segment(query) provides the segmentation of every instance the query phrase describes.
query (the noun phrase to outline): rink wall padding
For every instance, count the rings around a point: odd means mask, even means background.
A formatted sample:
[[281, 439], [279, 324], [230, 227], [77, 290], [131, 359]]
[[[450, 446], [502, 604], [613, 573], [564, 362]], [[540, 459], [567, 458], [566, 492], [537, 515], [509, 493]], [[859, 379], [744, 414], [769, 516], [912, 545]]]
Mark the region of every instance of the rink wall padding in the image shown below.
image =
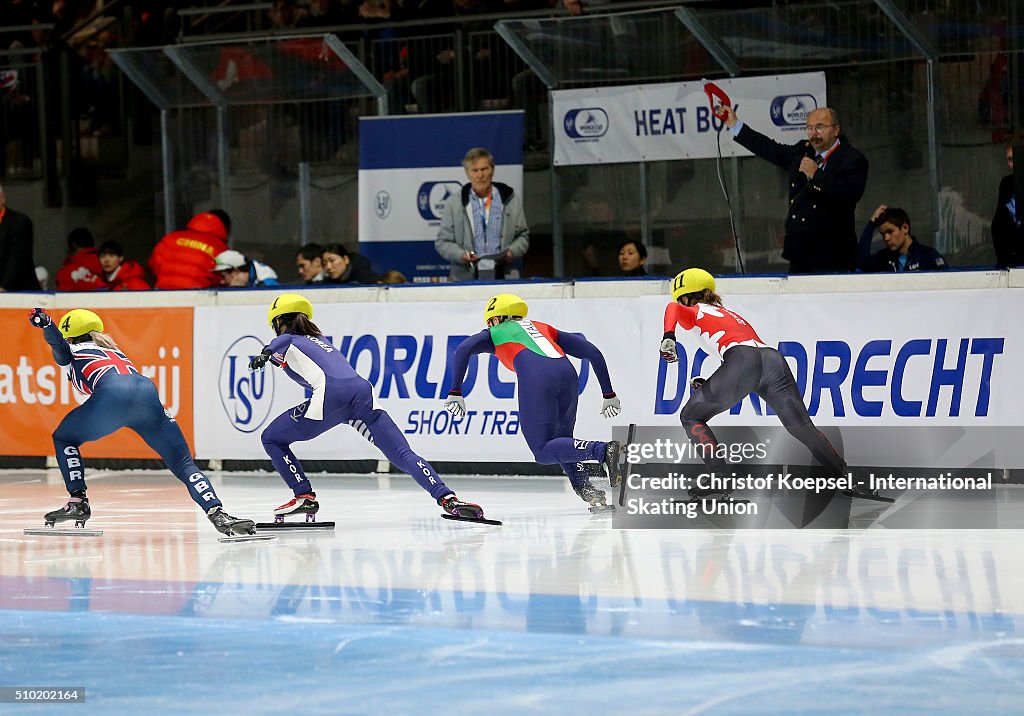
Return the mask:
[[[451, 355], [461, 339], [482, 330], [483, 305], [496, 292], [516, 292], [530, 303], [529, 318], [584, 335], [603, 350], [624, 412], [612, 422], [600, 418], [601, 394], [591, 367], [573, 359], [581, 378], [576, 437], [587, 440], [609, 440], [612, 427], [633, 423], [678, 429], [678, 411], [689, 396], [689, 377], [709, 375], [717, 365], [690, 335], [677, 330], [681, 362], [670, 367], [658, 355], [669, 280], [643, 279], [251, 290], [90, 294], [0, 294], [0, 313], [13, 337], [0, 350], [0, 456], [16, 465], [18, 456], [40, 458], [52, 454], [51, 433], [62, 417], [78, 403], [54, 364], [40, 332], [29, 325], [25, 309], [41, 305], [56, 317], [76, 306], [96, 310], [126, 353], [155, 383], [200, 460], [218, 460], [222, 466], [268, 465], [259, 434], [272, 418], [304, 400], [304, 392], [280, 371], [248, 372], [248, 359], [273, 337], [265, 313], [275, 294], [296, 290], [308, 295], [315, 307], [314, 321], [366, 379], [414, 448], [444, 473], [523, 474], [534, 460], [519, 431], [516, 377], [489, 355], [472, 361], [464, 390], [469, 416], [456, 422], [441, 407], [451, 381]], [[1024, 270], [930, 274], [722, 278], [717, 286], [726, 306], [749, 319], [764, 341], [786, 354], [816, 425], [874, 429], [891, 434], [931, 427], [996, 428], [1024, 437], [1024, 290]], [[382, 455], [357, 432], [343, 426], [297, 448], [306, 465], [353, 465], [332, 471], [372, 472]], [[152, 452], [130, 431], [124, 430], [84, 448], [87, 459], [151, 461]], [[757, 400], [746, 399], [712, 425], [778, 425]], [[978, 466], [1024, 469], [1024, 440], [1010, 438], [1000, 449], [978, 457]], [[898, 457], [873, 452], [846, 456], [853, 465], [877, 465]], [[918, 465], [943, 467], [942, 455], [915, 457]], [[539, 474], [557, 474], [557, 468], [541, 468]]]

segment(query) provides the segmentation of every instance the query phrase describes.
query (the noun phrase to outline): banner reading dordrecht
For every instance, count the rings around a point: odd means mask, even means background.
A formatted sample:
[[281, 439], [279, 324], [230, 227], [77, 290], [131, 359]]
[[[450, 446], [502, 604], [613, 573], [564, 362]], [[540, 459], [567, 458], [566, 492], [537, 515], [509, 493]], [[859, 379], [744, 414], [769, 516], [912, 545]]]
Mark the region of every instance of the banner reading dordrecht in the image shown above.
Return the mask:
[[[712, 158], [717, 155], [716, 135], [723, 125], [711, 112], [709, 101], [699, 81], [692, 82], [604, 87], [552, 92], [555, 127], [554, 164], [589, 164]], [[762, 133], [779, 142], [789, 144], [803, 139], [806, 115], [817, 108], [826, 106], [826, 85], [824, 72], [715, 80], [715, 84], [727, 93], [739, 117]], [[727, 129], [721, 138], [722, 156], [751, 156], [749, 152], [733, 142]]]

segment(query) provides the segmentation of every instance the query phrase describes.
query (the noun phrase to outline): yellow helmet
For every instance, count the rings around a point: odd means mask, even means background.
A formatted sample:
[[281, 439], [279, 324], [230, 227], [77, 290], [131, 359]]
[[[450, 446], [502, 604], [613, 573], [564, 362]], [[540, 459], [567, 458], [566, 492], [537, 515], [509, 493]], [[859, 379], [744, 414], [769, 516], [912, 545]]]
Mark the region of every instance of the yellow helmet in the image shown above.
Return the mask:
[[689, 268], [676, 275], [672, 283], [672, 297], [675, 302], [682, 296], [691, 293], [697, 292], [708, 289], [714, 292], [716, 287], [714, 278], [708, 271], [698, 268]]
[[313, 315], [313, 307], [309, 300], [298, 294], [291, 293], [289, 294], [283, 294], [275, 298], [268, 312], [268, 324], [272, 326], [275, 318], [279, 316], [294, 313], [302, 313], [308, 318], [312, 319]]
[[90, 310], [82, 309], [73, 309], [64, 315], [58, 323], [58, 328], [65, 339], [77, 337], [95, 331], [104, 331], [104, 325], [99, 316]]
[[528, 313], [528, 307], [525, 301], [517, 295], [511, 294], [498, 294], [490, 299], [485, 307], [484, 318], [485, 325], [492, 317], [513, 316], [525, 318]]

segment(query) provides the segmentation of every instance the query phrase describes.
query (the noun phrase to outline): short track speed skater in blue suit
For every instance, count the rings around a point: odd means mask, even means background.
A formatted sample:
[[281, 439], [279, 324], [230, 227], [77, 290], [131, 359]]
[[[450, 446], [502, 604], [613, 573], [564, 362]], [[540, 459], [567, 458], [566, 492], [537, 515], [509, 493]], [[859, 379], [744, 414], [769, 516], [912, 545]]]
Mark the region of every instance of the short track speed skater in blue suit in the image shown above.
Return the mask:
[[600, 350], [580, 334], [562, 332], [547, 324], [527, 319], [528, 307], [524, 299], [512, 294], [499, 294], [489, 299], [484, 312], [485, 330], [462, 341], [454, 355], [453, 383], [444, 407], [456, 418], [466, 414], [462, 388], [471, 355], [490, 352], [518, 376], [520, 423], [523, 434], [538, 464], [560, 464], [578, 496], [591, 506], [592, 511], [606, 507], [606, 493], [592, 484], [584, 467], [583, 462], [602, 462], [614, 487], [621, 477], [620, 455], [622, 451], [619, 441], [593, 441], [577, 439], [573, 434], [577, 411], [579, 377], [566, 355], [571, 355], [589, 361], [603, 391], [602, 416], [610, 419], [619, 414], [622, 406], [612, 387], [605, 359]]
[[85, 469], [80, 449], [82, 444], [100, 439], [124, 427], [130, 428], [158, 453], [167, 466], [186, 487], [190, 496], [207, 515], [218, 531], [228, 535], [247, 535], [254, 531], [254, 521], [235, 518], [225, 512], [212, 484], [195, 463], [179, 426], [162, 405], [156, 385], [141, 373], [105, 332], [101, 318], [94, 312], [83, 309], [70, 310], [56, 323], [39, 307], [30, 312], [30, 323], [42, 331], [57, 364], [65, 370], [76, 390], [89, 396], [85, 402], [66, 415], [53, 434], [56, 458], [70, 496], [65, 507], [45, 514], [44, 520], [49, 527], [60, 521], [74, 520], [81, 527], [92, 515], [86, 492]]
[[408, 474], [448, 513], [456, 517], [482, 519], [484, 511], [477, 505], [459, 500], [452, 489], [447, 487], [427, 460], [413, 452], [403, 434], [385, 410], [378, 405], [370, 383], [357, 374], [346, 358], [328, 342], [313, 320], [313, 305], [300, 294], [283, 294], [274, 300], [268, 312], [268, 322], [277, 335], [250, 364], [251, 369], [260, 371], [268, 362], [282, 368], [289, 377], [312, 393], [310, 398], [279, 415], [262, 433], [262, 443], [273, 464], [294, 494], [294, 498], [275, 509], [275, 518], [296, 514], [314, 515], [320, 509], [312, 486], [291, 447], [292, 443], [310, 440], [339, 425], [346, 424], [356, 429], [380, 450], [389, 461]]

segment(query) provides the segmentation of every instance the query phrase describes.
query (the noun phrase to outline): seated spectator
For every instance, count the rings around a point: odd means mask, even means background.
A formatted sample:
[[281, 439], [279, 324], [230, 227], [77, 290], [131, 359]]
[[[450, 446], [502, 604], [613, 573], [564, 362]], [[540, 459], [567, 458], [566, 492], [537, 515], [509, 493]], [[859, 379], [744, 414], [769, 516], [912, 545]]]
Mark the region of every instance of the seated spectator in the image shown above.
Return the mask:
[[404, 274], [396, 270], [389, 270], [380, 275], [377, 282], [380, 284], [402, 284], [407, 283], [407, 279]]
[[323, 247], [316, 243], [307, 243], [300, 248], [296, 255], [296, 265], [298, 273], [306, 285], [316, 284], [322, 282], [325, 277], [321, 258], [323, 251]]
[[629, 239], [621, 243], [618, 248], [618, 262], [622, 277], [635, 277], [647, 275], [646, 265], [648, 258], [648, 251], [642, 242]]
[[56, 287], [57, 291], [89, 291], [104, 290], [108, 287], [103, 279], [103, 271], [98, 256], [93, 235], [87, 228], [79, 227], [72, 230], [67, 237], [68, 254], [57, 274]]
[[123, 249], [119, 243], [112, 241], [106, 241], [98, 248], [98, 258], [104, 274], [105, 281], [111, 290], [150, 290], [152, 286], [146, 281], [144, 269], [137, 261], [125, 259]]
[[217, 255], [215, 267], [210, 271], [220, 274], [221, 285], [227, 287], [250, 287], [275, 286], [279, 285], [277, 274], [270, 266], [249, 258], [234, 250], [227, 250]]
[[324, 247], [322, 259], [325, 277], [322, 283], [326, 285], [349, 284], [375, 284], [378, 276], [373, 272], [372, 267], [367, 259], [357, 254], [350, 254], [341, 243], [331, 243]]
[[[910, 218], [906, 211], [900, 208], [881, 205], [876, 209], [861, 235], [859, 245], [859, 267], [864, 272], [903, 272], [941, 270], [948, 269], [948, 265], [940, 253], [933, 248], [917, 242], [910, 233]], [[871, 242], [876, 226], [885, 244], [885, 248], [873, 254], [869, 253]]]
[[215, 265], [215, 256], [227, 250], [228, 228], [223, 219], [213, 212], [204, 212], [192, 217], [185, 230], [172, 232], [163, 237], [154, 249], [149, 260], [149, 267], [155, 278], [155, 288], [160, 289], [184, 289], [209, 288], [219, 285], [220, 277], [211, 271]]

